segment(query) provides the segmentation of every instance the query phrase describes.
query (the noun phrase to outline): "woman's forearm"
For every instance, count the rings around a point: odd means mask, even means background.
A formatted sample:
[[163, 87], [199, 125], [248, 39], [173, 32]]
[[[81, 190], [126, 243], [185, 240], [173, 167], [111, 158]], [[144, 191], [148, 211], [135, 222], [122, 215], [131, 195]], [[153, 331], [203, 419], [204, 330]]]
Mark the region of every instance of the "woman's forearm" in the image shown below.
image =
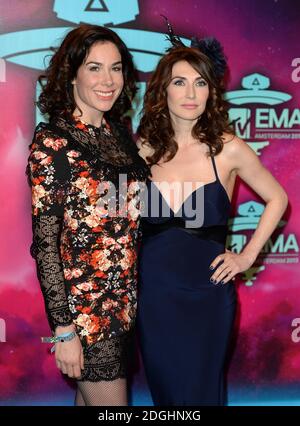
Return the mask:
[[288, 202], [288, 198], [285, 192], [283, 190], [281, 194], [267, 203], [264, 211], [261, 217], [257, 228], [248, 244], [243, 248], [242, 254], [250, 258], [253, 263], [259, 254], [265, 244], [272, 234], [276, 228], [282, 216], [286, 209]]

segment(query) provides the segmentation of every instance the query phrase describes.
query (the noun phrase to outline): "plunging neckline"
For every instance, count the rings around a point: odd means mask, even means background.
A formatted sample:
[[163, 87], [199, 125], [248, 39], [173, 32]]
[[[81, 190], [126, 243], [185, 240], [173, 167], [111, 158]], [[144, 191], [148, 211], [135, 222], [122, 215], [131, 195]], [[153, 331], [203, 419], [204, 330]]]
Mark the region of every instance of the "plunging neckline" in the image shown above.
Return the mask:
[[[173, 214], [175, 216], [180, 212], [181, 212], [185, 204], [190, 198], [190, 197], [200, 189], [203, 188], [204, 191], [206, 187], [219, 183], [220, 186], [223, 192], [224, 192], [228, 203], [231, 204], [231, 201], [227, 192], [220, 180], [218, 174], [217, 169], [214, 158], [212, 155], [211, 160], [215, 176], [215, 180], [207, 183], [198, 187], [194, 190], [184, 199], [176, 213], [173, 209], [169, 204], [156, 183], [152, 180], [148, 178], [148, 179], [155, 187], [159, 193], [162, 199], [168, 207], [169, 209]], [[184, 181], [183, 184], [185, 183]]]
[[202, 188], [204, 189], [209, 186], [215, 184], [219, 182], [220, 186], [224, 193], [229, 204], [231, 203], [230, 200], [229, 196], [227, 192], [224, 187], [219, 180], [219, 179], [214, 180], [216, 181], [209, 182], [205, 184], [198, 187], [194, 190], [184, 199], [176, 213], [173, 209], [169, 204], [159, 188], [153, 180], [149, 179], [148, 179], [153, 186], [155, 187], [159, 194], [162, 199], [174, 216], [175, 216], [180, 212], [181, 212], [185, 204], [190, 198], [195, 193], [200, 189]]

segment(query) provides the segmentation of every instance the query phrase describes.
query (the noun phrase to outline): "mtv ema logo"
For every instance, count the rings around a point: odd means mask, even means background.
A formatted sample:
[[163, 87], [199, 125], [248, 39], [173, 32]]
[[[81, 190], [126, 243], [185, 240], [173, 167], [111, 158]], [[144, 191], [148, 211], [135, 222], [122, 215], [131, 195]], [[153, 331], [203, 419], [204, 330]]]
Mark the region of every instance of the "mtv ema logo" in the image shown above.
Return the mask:
[[[139, 14], [139, 7], [138, 0], [85, 0], [76, 2], [76, 8], [73, 0], [55, 0], [53, 9], [58, 18], [76, 25], [83, 23], [96, 24], [106, 26], [114, 30], [124, 41], [132, 54], [136, 67], [140, 72], [147, 73], [153, 70], [161, 56], [169, 46], [165, 33], [160, 33], [130, 28], [119, 28], [120, 24], [134, 21]], [[42, 28], [13, 32], [0, 35], [0, 57], [5, 60], [19, 65], [42, 71], [48, 64], [53, 53], [52, 46], [58, 45], [60, 41], [73, 27], [58, 26], [53, 28]], [[146, 87], [146, 82], [140, 82], [139, 98], [135, 100], [133, 122], [133, 127], [136, 128], [138, 124], [138, 117], [142, 107], [142, 100]], [[44, 120], [36, 109], [36, 122]], [[183, 42], [190, 45], [190, 40], [182, 38]], [[39, 87], [37, 87], [36, 98], [39, 94]]]
[[[262, 74], [254, 73], [243, 78], [241, 83], [243, 89], [227, 92], [225, 96], [228, 102], [234, 105], [248, 105], [253, 104], [252, 108], [248, 107], [231, 107], [229, 111], [230, 120], [234, 125], [236, 133], [238, 136], [246, 140], [249, 145], [259, 155], [264, 147], [269, 145], [269, 139], [300, 139], [300, 109], [296, 108], [292, 110], [288, 108], [271, 108], [271, 106], [279, 105], [293, 99], [290, 94], [269, 89], [270, 85], [270, 79]], [[262, 103], [266, 106], [261, 107]]]
[[[74, 9], [74, 0], [56, 0], [53, 9], [58, 18], [78, 24], [83, 23], [81, 22], [97, 25], [116, 25], [135, 20], [139, 13], [138, 0], [94, 0], [79, 2], [83, 5], [78, 5], [78, 7]], [[94, 12], [101, 12], [101, 16], [97, 13]], [[125, 3], [127, 7], [123, 7]]]
[[[282, 233], [276, 233], [276, 236], [272, 236], [266, 243], [258, 257], [257, 266], [255, 265], [244, 273], [242, 278], [246, 286], [251, 286], [256, 278], [257, 274], [265, 269], [265, 264], [292, 263], [299, 263], [299, 246], [295, 234], [290, 234], [286, 236]], [[239, 205], [238, 210], [238, 215], [228, 221], [229, 228], [232, 233], [227, 239], [227, 246], [232, 252], [240, 253], [245, 245], [248, 243], [248, 239], [251, 237], [252, 231], [256, 229], [260, 219], [265, 209], [264, 205], [254, 201], [250, 201]], [[286, 222], [281, 220], [278, 225], [279, 229], [283, 227]]]
[[[286, 92], [270, 90], [270, 79], [262, 74], [254, 73], [244, 77], [241, 83], [242, 89], [227, 92], [225, 97], [230, 104], [238, 106], [232, 106], [229, 111], [229, 117], [235, 128], [236, 134], [245, 140], [252, 149], [260, 156], [262, 149], [269, 145], [271, 139], [300, 139], [300, 108], [291, 109], [281, 107], [282, 104], [291, 100], [292, 96]], [[245, 272], [242, 278], [247, 286], [251, 286], [258, 273], [264, 270], [266, 264], [299, 263], [299, 247], [295, 234], [290, 234], [286, 236], [282, 233], [278, 233], [270, 238], [263, 248], [257, 261], [258, 266], [254, 266]], [[239, 205], [238, 210], [238, 215], [228, 223], [233, 234], [228, 238], [227, 245], [232, 250], [239, 253], [246, 244], [251, 235], [251, 231], [255, 230], [257, 226], [264, 209], [263, 205], [254, 201], [250, 201]], [[281, 221], [278, 225], [279, 230], [285, 222]]]

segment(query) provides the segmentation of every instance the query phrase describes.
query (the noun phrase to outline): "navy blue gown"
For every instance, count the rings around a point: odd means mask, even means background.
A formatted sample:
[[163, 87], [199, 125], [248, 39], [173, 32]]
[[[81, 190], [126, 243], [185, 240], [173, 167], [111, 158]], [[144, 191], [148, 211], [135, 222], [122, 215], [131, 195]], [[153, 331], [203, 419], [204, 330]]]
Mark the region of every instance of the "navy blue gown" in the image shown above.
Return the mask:
[[[143, 362], [154, 404], [174, 406], [195, 405], [224, 405], [223, 369], [234, 318], [236, 302], [236, 294], [233, 282], [215, 285], [209, 280], [213, 273], [209, 267], [214, 258], [225, 251], [227, 225], [230, 209], [230, 202], [227, 194], [219, 179], [214, 159], [212, 159], [216, 180], [197, 189], [184, 201], [180, 215], [171, 210], [154, 182], [148, 181], [148, 212], [142, 220], [143, 240], [139, 258], [139, 284], [138, 325]], [[202, 191], [203, 197], [204, 220], [202, 226], [195, 228], [185, 228], [187, 217], [184, 213], [185, 203], [195, 207], [198, 191]], [[155, 216], [150, 214], [151, 197], [156, 197], [159, 201], [159, 213]], [[171, 215], [164, 215], [167, 206]]]

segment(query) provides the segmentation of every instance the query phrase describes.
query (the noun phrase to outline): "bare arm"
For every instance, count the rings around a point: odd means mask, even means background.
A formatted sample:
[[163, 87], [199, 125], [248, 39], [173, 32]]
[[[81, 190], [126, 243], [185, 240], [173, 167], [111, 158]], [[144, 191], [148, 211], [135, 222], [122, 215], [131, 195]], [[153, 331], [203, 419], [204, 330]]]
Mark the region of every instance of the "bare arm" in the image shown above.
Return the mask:
[[234, 138], [232, 142], [227, 144], [226, 148], [228, 159], [231, 163], [232, 170], [235, 170], [238, 176], [246, 183], [265, 201], [266, 205], [265, 209], [260, 219], [258, 226], [249, 242], [240, 254], [228, 253], [218, 256], [211, 265], [214, 269], [220, 261], [224, 261], [213, 274], [212, 278], [218, 282], [222, 281], [227, 282], [238, 273], [248, 269], [253, 263], [264, 245], [275, 229], [287, 206], [288, 200], [287, 194], [281, 186], [266, 168], [262, 164], [252, 149], [248, 147], [246, 143], [238, 138]]

